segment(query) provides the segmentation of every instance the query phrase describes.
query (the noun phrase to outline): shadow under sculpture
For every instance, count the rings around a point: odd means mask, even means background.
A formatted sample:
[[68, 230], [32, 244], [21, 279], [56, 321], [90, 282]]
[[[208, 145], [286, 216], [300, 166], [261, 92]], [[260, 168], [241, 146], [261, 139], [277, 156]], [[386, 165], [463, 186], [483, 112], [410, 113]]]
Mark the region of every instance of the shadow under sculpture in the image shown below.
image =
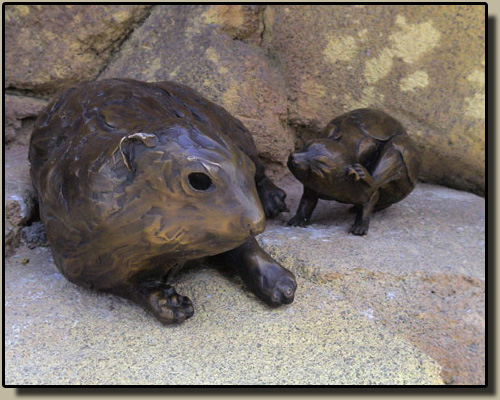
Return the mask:
[[381, 111], [373, 109], [357, 109], [342, 115], [332, 120], [326, 127], [320, 137], [308, 142], [303, 149], [289, 155], [288, 166], [294, 176], [305, 186], [296, 214], [287, 224], [293, 226], [305, 226], [309, 221], [319, 199], [334, 200], [342, 203], [353, 204], [356, 217], [350, 232], [356, 235], [367, 235], [371, 213], [385, 208], [403, 199], [414, 189], [420, 169], [421, 159], [416, 146], [403, 127], [396, 119]]
[[294, 275], [275, 261], [261, 249], [254, 237], [265, 229], [265, 215], [272, 217], [285, 210], [285, 193], [266, 176], [251, 135], [241, 122], [188, 87], [170, 82], [148, 83], [125, 79], [110, 79], [79, 84], [54, 99], [38, 117], [30, 143], [31, 176], [38, 195], [41, 216], [57, 267], [68, 280], [84, 287], [105, 291], [131, 299], [149, 310], [163, 324], [180, 323], [194, 314], [192, 302], [186, 297], [177, 294], [169, 282], [186, 261], [217, 255], [217, 262], [226, 264], [237, 271], [251, 291], [272, 307], [293, 302], [296, 285]]

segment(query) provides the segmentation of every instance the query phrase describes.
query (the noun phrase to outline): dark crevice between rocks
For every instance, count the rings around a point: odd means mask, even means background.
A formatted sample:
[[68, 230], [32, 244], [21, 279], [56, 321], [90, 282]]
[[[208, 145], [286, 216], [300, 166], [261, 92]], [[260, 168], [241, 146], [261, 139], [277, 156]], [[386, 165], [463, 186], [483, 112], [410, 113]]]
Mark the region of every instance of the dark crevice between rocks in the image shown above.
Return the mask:
[[29, 97], [40, 100], [45, 100], [49, 99], [52, 95], [44, 95], [44, 94], [32, 89], [23, 89], [11, 86], [8, 86], [4, 91], [4, 95], [10, 95], [24, 97]]
[[270, 8], [267, 6], [262, 6], [259, 16], [261, 20], [262, 24], [262, 29], [260, 35], [260, 46], [264, 52], [265, 55], [269, 60], [272, 66], [280, 71], [280, 75], [284, 76], [281, 66], [279, 58], [277, 54], [274, 50], [272, 43], [272, 23], [268, 20], [269, 16]]
[[260, 40], [259, 44], [261, 47], [267, 42], [268, 34], [268, 28], [266, 22], [265, 14], [267, 7], [267, 5], [263, 5], [259, 10], [258, 15], [259, 13], [259, 20], [260, 20], [262, 24], [262, 28], [260, 32]]
[[107, 67], [112, 64], [121, 52], [123, 45], [128, 41], [135, 31], [136, 29], [141, 27], [147, 21], [151, 14], [154, 8], [158, 7], [152, 4], [148, 10], [140, 20], [130, 25], [131, 30], [124, 35], [124, 36], [119, 38], [108, 46], [107, 46], [105, 50], [100, 52], [101, 54], [111, 48], [109, 57], [107, 61], [100, 69], [97, 73], [95, 80], [98, 80]]

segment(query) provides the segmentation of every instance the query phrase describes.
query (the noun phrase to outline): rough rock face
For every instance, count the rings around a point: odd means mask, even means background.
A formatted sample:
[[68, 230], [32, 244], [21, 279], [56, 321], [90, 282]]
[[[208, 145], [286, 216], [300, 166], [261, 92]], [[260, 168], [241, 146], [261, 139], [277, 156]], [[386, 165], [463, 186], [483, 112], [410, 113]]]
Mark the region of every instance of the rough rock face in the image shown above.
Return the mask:
[[93, 79], [106, 64], [111, 53], [141, 19], [147, 15], [150, 6], [128, 5], [6, 5], [5, 10], [5, 84], [7, 88], [24, 89], [46, 93], [53, 93], [79, 81]]
[[279, 60], [288, 90], [289, 123], [299, 132], [312, 133], [325, 126], [330, 119], [354, 108], [365, 107], [381, 108], [400, 120], [417, 142], [423, 154], [422, 179], [484, 194], [485, 158], [485, 6], [444, 5], [349, 5], [321, 6], [287, 5], [267, 8], [270, 49]]
[[106, 69], [99, 78], [106, 78], [119, 76], [143, 80], [173, 80], [190, 86], [224, 107], [232, 114], [243, 122], [252, 133], [262, 157], [266, 160], [284, 165], [289, 152], [293, 150], [293, 139], [286, 126], [287, 111], [284, 79], [280, 72], [266, 56], [262, 49], [254, 45], [259, 43], [263, 25], [261, 17], [262, 7], [233, 5], [217, 6], [195, 6], [178, 5], [155, 7], [146, 23], [136, 30], [121, 50], [120, 54]]

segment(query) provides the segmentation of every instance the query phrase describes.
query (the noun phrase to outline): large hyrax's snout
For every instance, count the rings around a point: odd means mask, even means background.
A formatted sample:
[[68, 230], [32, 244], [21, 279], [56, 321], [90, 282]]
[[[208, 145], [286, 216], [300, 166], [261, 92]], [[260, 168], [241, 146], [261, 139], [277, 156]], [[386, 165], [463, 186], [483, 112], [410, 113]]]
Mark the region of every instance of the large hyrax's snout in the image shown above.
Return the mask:
[[241, 219], [241, 226], [251, 234], [249, 235], [257, 235], [261, 233], [265, 230], [266, 222], [264, 213], [260, 206], [260, 212], [249, 213], [248, 215], [244, 215]]
[[254, 184], [251, 182], [252, 184], [250, 188], [245, 188], [246, 190], [237, 191], [237, 200], [239, 204], [240, 214], [240, 226], [242, 230], [253, 236], [262, 233], [265, 229], [266, 223], [265, 214], [262, 207]]
[[231, 226], [230, 238], [248, 239], [249, 236], [254, 236], [262, 233], [265, 229], [266, 220], [264, 211], [259, 198], [254, 178], [255, 170], [250, 160], [242, 156], [241, 161], [242, 165], [237, 163], [225, 165], [223, 176], [224, 184], [218, 194], [218, 201], [220, 204], [220, 212], [225, 216], [224, 218]]

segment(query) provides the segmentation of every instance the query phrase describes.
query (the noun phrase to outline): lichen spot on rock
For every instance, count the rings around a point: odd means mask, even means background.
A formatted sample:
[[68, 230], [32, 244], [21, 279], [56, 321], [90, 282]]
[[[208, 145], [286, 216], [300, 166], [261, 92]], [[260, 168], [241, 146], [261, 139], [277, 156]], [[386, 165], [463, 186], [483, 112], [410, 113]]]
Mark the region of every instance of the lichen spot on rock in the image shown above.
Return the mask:
[[357, 53], [358, 47], [355, 38], [351, 36], [347, 36], [340, 38], [331, 38], [328, 42], [324, 50], [323, 49], [323, 54], [326, 60], [333, 64], [339, 61], [348, 61], [352, 59]]
[[[441, 34], [432, 24], [430, 21], [419, 24], [408, 24], [404, 16], [397, 16], [396, 21], [397, 28], [394, 28], [394, 32], [389, 36], [388, 45], [381, 51], [379, 55], [368, 60], [365, 65], [365, 79], [369, 84], [373, 84], [388, 76], [393, 66], [393, 61], [395, 57], [402, 59], [405, 62], [411, 64], [416, 63], [419, 59], [438, 45]], [[423, 74], [419, 73], [416, 78], [423, 77]]]
[[206, 24], [214, 24], [221, 25], [227, 28], [230, 27], [237, 28], [244, 24], [245, 20], [242, 10], [242, 5], [217, 5], [209, 8], [203, 15], [203, 19]]
[[381, 79], [387, 76], [392, 68], [393, 62], [394, 53], [393, 49], [389, 48], [385, 48], [378, 57], [375, 57], [367, 61], [365, 65], [365, 77], [366, 81], [370, 84], [374, 84]]
[[477, 84], [478, 84], [478, 87], [484, 88], [485, 84], [485, 75], [484, 71], [479, 70], [475, 70], [470, 74], [468, 75], [467, 80], [472, 83]]
[[215, 63], [216, 65], [219, 61], [219, 57], [216, 51], [213, 47], [208, 47], [205, 52], [207, 59]]
[[484, 92], [478, 92], [474, 96], [465, 98], [465, 112], [466, 116], [472, 119], [478, 119], [485, 120], [485, 96]]
[[130, 18], [130, 12], [128, 11], [121, 11], [114, 13], [111, 15], [112, 19], [118, 23], [123, 23], [127, 22]]
[[408, 24], [404, 16], [399, 15], [396, 19], [396, 23], [399, 28], [389, 36], [394, 50], [394, 55], [401, 58], [406, 62], [411, 64], [416, 62], [424, 55], [429, 52], [437, 46], [440, 40], [441, 34], [433, 25], [431, 21], [417, 24]]
[[485, 75], [484, 71], [477, 69], [470, 73], [467, 77], [467, 81], [478, 90], [473, 96], [465, 98], [465, 115], [472, 119], [485, 120], [485, 95], [484, 91], [485, 85]]
[[428, 86], [429, 82], [429, 78], [427, 72], [419, 70], [401, 79], [400, 86], [401, 91], [406, 92], [414, 92], [418, 88], [424, 88]]

